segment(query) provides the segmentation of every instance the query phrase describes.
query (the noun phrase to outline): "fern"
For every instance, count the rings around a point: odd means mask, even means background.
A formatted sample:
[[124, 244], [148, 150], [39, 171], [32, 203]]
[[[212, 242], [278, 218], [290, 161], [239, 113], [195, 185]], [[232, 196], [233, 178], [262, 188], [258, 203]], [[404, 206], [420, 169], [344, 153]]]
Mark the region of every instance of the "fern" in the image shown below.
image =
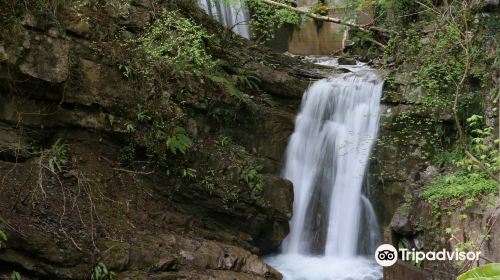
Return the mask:
[[185, 154], [188, 149], [192, 144], [192, 140], [187, 136], [185, 131], [184, 129], [180, 127], [176, 127], [174, 131], [176, 133], [172, 136], [170, 136], [166, 137], [166, 144], [169, 149], [173, 154], [177, 154], [177, 152], [179, 152], [183, 154]]
[[67, 149], [67, 145], [65, 144], [61, 144], [61, 139], [58, 139], [52, 146], [50, 152], [50, 157], [48, 163], [49, 168], [52, 173], [53, 171], [53, 173], [62, 171], [63, 167], [68, 163]]
[[115, 278], [115, 273], [111, 271], [109, 271], [105, 265], [106, 264], [100, 263], [97, 264], [91, 277], [92, 280], [114, 280]]
[[240, 175], [241, 180], [249, 187], [252, 192], [253, 195], [258, 195], [262, 192], [264, 185], [264, 180], [261, 174], [259, 173], [262, 168], [261, 166], [256, 166], [248, 165], [243, 168], [243, 169]]
[[223, 86], [228, 94], [232, 97], [236, 98], [239, 101], [247, 105], [252, 108], [255, 108], [255, 104], [247, 95], [242, 92], [237, 88], [236, 87], [233, 82], [230, 81], [224, 77], [215, 75], [208, 75], [207, 77], [212, 81], [219, 84]]

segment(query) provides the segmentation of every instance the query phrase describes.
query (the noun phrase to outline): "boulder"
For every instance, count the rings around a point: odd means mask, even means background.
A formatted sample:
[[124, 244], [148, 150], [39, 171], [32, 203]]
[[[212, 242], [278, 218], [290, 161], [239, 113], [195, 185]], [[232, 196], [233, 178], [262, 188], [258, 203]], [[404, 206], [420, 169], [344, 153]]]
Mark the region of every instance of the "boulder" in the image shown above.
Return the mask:
[[390, 226], [395, 232], [404, 236], [404, 235], [408, 235], [412, 233], [412, 227], [410, 221], [410, 210], [408, 205], [404, 205], [398, 208], [398, 209], [393, 216], [391, 221]]
[[345, 57], [339, 57], [338, 61], [339, 65], [356, 65], [357, 63], [356, 59], [355, 58]]

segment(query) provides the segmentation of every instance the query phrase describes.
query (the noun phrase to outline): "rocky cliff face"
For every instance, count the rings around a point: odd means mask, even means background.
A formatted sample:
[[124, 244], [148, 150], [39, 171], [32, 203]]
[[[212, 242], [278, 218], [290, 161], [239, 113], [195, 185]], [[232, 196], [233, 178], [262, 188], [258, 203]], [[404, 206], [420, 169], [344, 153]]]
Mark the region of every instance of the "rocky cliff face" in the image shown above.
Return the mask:
[[[187, 1], [127, 1], [123, 2], [76, 1], [70, 5], [39, 1], [28, 1], [26, 6], [13, 1], [0, 4], [2, 18], [8, 23], [0, 33], [0, 227], [7, 235], [7, 241], [0, 244], [0, 275], [9, 275], [15, 269], [26, 279], [88, 279], [96, 264], [101, 261], [121, 279], [280, 279], [281, 275], [256, 256], [274, 251], [287, 234], [293, 196], [291, 183], [277, 176], [288, 137], [292, 131], [294, 114], [302, 93], [309, 81], [320, 76], [298, 61], [253, 46], [215, 25], [196, 7]], [[180, 79], [169, 72], [161, 73], [163, 83], [128, 76], [118, 61], [121, 45], [113, 38], [116, 33], [133, 38], [154, 20], [161, 9], [174, 10], [204, 25], [207, 30], [231, 40], [231, 47], [210, 50], [220, 61], [225, 75], [243, 72], [256, 77], [258, 90], [244, 92], [257, 106], [251, 110], [232, 99], [221, 86], [189, 76]], [[148, 136], [175, 131], [181, 126], [192, 143], [186, 154], [172, 152], [162, 144], [152, 143]]]
[[[421, 198], [422, 191], [429, 186], [434, 178], [457, 171], [458, 167], [435, 160], [442, 151], [450, 151], [457, 139], [451, 109], [441, 108], [437, 110], [426, 105], [424, 101], [427, 93], [423, 88], [411, 83], [413, 68], [401, 69], [392, 72], [386, 82], [383, 99], [385, 109], [381, 121], [378, 143], [373, 154], [371, 168], [373, 195], [380, 222], [383, 228], [385, 243], [391, 243], [396, 247], [401, 246], [411, 249], [430, 251], [446, 249], [450, 251], [465, 249], [475, 251], [480, 247], [482, 258], [470, 266], [475, 266], [498, 261], [500, 227], [495, 217], [499, 216], [498, 195], [476, 195], [467, 199], [460, 199], [431, 203]], [[386, 279], [400, 279], [401, 275], [410, 279], [455, 279], [463, 270], [463, 265], [456, 262], [426, 261], [417, 267], [408, 263], [397, 263], [394, 267], [385, 270]], [[471, 79], [466, 82], [467, 91], [476, 93], [480, 101], [477, 107], [485, 115], [486, 125], [498, 130], [498, 116], [497, 109], [493, 109], [489, 94], [481, 95], [481, 92], [498, 91], [498, 72], [486, 70], [482, 78], [486, 84], [481, 88]], [[488, 28], [480, 22], [484, 18], [494, 20], [498, 15], [498, 1], [477, 1], [474, 11], [475, 21], [471, 29], [476, 37]], [[488, 63], [473, 61], [471, 65], [489, 68], [497, 48], [491, 38], [483, 42], [482, 50], [489, 59]], [[472, 114], [470, 109], [466, 114]]]

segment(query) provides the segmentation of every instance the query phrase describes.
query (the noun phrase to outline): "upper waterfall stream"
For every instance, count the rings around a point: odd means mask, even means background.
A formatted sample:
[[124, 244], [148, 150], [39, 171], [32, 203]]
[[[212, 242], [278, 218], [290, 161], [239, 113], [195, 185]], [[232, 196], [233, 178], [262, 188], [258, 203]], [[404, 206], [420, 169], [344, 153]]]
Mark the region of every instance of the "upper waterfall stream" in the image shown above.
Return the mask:
[[373, 253], [380, 242], [379, 230], [373, 208], [363, 189], [371, 148], [377, 136], [383, 80], [373, 71], [363, 70], [352, 73], [342, 74], [315, 82], [306, 92], [303, 98], [300, 112], [296, 120], [295, 129], [288, 145], [283, 176], [293, 182], [295, 196], [293, 209], [294, 213], [290, 224], [291, 230], [289, 235], [283, 242], [281, 255], [270, 257], [266, 260], [284, 274], [285, 279], [319, 279], [323, 280], [356, 279], [370, 280], [381, 279], [382, 271], [373, 258]]
[[219, 21], [222, 25], [243, 37], [249, 39], [250, 37], [250, 30], [249, 25], [250, 15], [246, 7], [241, 4], [240, 2], [236, 1], [229, 3], [224, 1], [210, 0], [198, 0], [200, 7], [202, 7], [209, 16]]

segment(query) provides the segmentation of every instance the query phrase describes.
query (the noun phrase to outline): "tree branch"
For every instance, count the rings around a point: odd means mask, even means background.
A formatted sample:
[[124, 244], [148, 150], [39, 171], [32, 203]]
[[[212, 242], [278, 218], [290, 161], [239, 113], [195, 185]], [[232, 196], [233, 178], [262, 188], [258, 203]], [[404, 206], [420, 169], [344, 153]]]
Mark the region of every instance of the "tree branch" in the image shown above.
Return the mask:
[[279, 8], [283, 8], [297, 13], [305, 15], [313, 19], [321, 21], [330, 22], [346, 26], [360, 30], [365, 32], [374, 31], [381, 33], [386, 36], [391, 32], [387, 29], [381, 28], [373, 26], [364, 25], [360, 25], [341, 20], [342, 19], [327, 16], [323, 16], [319, 15], [309, 12], [309, 10], [301, 8], [293, 7], [286, 4], [281, 3], [270, 0], [258, 0], [266, 4], [274, 6]]

